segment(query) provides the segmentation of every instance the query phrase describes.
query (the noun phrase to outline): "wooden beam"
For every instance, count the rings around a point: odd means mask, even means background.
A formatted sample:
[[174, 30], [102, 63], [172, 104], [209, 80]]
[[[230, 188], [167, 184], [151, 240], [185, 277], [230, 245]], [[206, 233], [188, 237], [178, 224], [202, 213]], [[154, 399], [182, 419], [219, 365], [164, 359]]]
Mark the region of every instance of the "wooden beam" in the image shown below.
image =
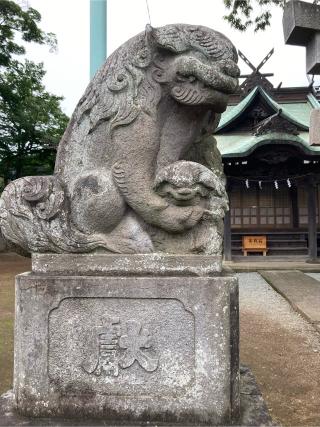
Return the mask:
[[297, 188], [294, 184], [290, 190], [290, 194], [292, 206], [292, 225], [295, 229], [299, 228], [299, 219], [298, 200], [298, 193]]
[[263, 66], [269, 59], [272, 56], [274, 52], [274, 48], [273, 47], [270, 51], [260, 63], [257, 67], [256, 71], [259, 71]]
[[230, 207], [229, 205], [229, 210], [226, 212], [224, 220], [224, 260], [227, 261], [231, 261], [232, 259], [231, 237], [231, 222]]
[[309, 262], [315, 261], [317, 258], [317, 234], [316, 211], [316, 187], [315, 183], [311, 181], [308, 186], [308, 231], [308, 250]]

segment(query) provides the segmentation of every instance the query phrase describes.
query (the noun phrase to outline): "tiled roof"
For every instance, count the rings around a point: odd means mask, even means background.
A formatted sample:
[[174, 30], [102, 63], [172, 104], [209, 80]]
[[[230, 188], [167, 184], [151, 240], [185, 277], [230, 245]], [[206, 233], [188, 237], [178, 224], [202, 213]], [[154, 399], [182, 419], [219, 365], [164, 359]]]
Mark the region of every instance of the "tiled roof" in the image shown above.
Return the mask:
[[[308, 156], [320, 156], [320, 146], [309, 146], [309, 124], [311, 111], [315, 108], [320, 108], [320, 104], [314, 96], [310, 93], [304, 101], [294, 102], [275, 102], [266, 92], [263, 88], [257, 85], [240, 103], [235, 106], [229, 106], [226, 111], [222, 116], [218, 127], [214, 135], [217, 141], [218, 147], [223, 157], [240, 157], [247, 156], [253, 152], [258, 147], [269, 144], [289, 144], [294, 146], [301, 150], [301, 152]], [[295, 135], [282, 132], [274, 132], [256, 136], [248, 132], [236, 132], [237, 126], [232, 126], [233, 122], [239, 119], [241, 115], [245, 115], [253, 103], [255, 98], [260, 95], [276, 114], [281, 110], [280, 115], [298, 128], [299, 134]]]
[[242, 157], [247, 156], [253, 152], [258, 147], [269, 144], [280, 144], [278, 145], [289, 144], [295, 146], [305, 154], [309, 156], [313, 155], [318, 156], [320, 155], [320, 146], [310, 146], [308, 141], [309, 137], [309, 132], [300, 132], [300, 135], [291, 135], [284, 133], [269, 133], [259, 136], [255, 136], [248, 134], [236, 134], [234, 133], [215, 135], [217, 142], [218, 148], [223, 157]]
[[297, 126], [302, 130], [309, 130], [309, 119], [310, 113], [313, 108], [320, 108], [319, 104], [315, 97], [310, 93], [304, 102], [292, 103], [278, 103], [273, 100], [262, 87], [258, 86], [252, 90], [240, 103], [233, 107], [229, 107], [226, 112], [222, 116], [218, 128], [216, 129], [216, 133], [221, 133], [221, 131], [226, 131], [229, 126], [237, 119], [248, 110], [250, 106], [254, 101], [257, 96], [261, 95], [266, 102], [274, 111], [274, 113], [278, 113], [281, 108], [282, 112], [281, 115], [293, 124]]

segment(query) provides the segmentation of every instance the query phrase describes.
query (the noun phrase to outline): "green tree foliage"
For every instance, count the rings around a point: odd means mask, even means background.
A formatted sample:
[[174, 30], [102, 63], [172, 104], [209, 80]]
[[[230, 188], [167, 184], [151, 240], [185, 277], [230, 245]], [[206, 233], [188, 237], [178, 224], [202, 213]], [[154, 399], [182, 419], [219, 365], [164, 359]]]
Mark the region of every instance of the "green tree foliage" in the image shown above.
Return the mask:
[[18, 4], [13, 1], [7, 0], [0, 0], [0, 66], [9, 66], [11, 60], [13, 55], [20, 55], [25, 53], [25, 49], [22, 43], [17, 43], [16, 36], [18, 32], [21, 40], [25, 42], [35, 42], [39, 44], [48, 44], [53, 50], [56, 46], [56, 36], [52, 33], [46, 33], [39, 28], [37, 24], [41, 21], [41, 16], [39, 12], [32, 8], [28, 8], [27, 10], [23, 10]]
[[270, 25], [271, 13], [271, 6], [278, 6], [283, 7], [287, 0], [223, 0], [226, 7], [231, 12], [224, 17], [230, 24], [232, 27], [244, 32], [248, 27], [253, 26], [255, 32], [261, 30], [265, 30], [266, 27]]
[[0, 176], [4, 177], [4, 182], [23, 176], [33, 174], [46, 174], [51, 173], [54, 165], [55, 149], [68, 122], [68, 117], [61, 111], [60, 102], [62, 98], [46, 92], [42, 82], [45, 72], [42, 64], [38, 64], [28, 61], [21, 63], [17, 61], [11, 61], [11, 66], [0, 77]]
[[25, 54], [25, 42], [32, 42], [49, 45], [54, 50], [56, 46], [56, 38], [54, 34], [45, 32], [39, 28], [38, 24], [41, 19], [40, 13], [31, 7], [24, 11], [16, 2], [9, 0], [0, 0], [0, 178], [0, 183], [6, 184], [10, 180], [27, 175], [47, 174], [52, 172], [54, 166], [56, 147], [67, 124], [68, 118], [62, 111], [60, 105], [62, 98], [51, 94], [45, 90], [43, 83], [45, 72], [42, 64], [36, 64], [30, 61], [19, 62], [16, 56]]

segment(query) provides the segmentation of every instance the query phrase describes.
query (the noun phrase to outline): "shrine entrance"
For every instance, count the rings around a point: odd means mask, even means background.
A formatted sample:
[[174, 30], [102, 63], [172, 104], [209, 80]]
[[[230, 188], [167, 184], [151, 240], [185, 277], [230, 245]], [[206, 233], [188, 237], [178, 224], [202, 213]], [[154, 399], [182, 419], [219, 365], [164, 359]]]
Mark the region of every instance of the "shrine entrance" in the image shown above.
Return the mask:
[[231, 186], [229, 193], [230, 205], [231, 225], [232, 229], [264, 230], [271, 229], [291, 229], [294, 225], [293, 216], [294, 218], [293, 209], [294, 209], [292, 201], [293, 197], [290, 190], [286, 187], [275, 189], [274, 183], [266, 183], [260, 189], [259, 184], [246, 188], [242, 185], [237, 185]]
[[230, 209], [227, 218], [230, 229], [230, 256], [239, 256], [243, 255], [242, 241], [244, 236], [264, 235], [267, 239], [267, 257], [274, 256], [287, 258], [292, 256], [309, 257], [312, 243], [315, 256], [317, 258], [317, 240], [320, 235], [320, 223], [319, 219], [320, 205], [320, 170], [320, 156], [308, 157], [297, 147], [290, 143], [278, 141], [277, 145], [273, 143], [258, 147], [246, 157], [225, 160], [224, 165], [227, 181]]
[[225, 218], [224, 253], [225, 260], [231, 260], [232, 256], [242, 255], [242, 237], [247, 236], [266, 236], [268, 248], [266, 256], [261, 258], [267, 259], [274, 255], [286, 258], [293, 256], [299, 256], [309, 260], [316, 260], [318, 256], [319, 239], [320, 183], [320, 144], [310, 142], [309, 133], [310, 114], [315, 109], [320, 109], [320, 96], [310, 87], [284, 87], [280, 84], [275, 88], [269, 79], [274, 74], [261, 71], [274, 52], [273, 48], [256, 67], [240, 50], [239, 57], [252, 69], [251, 73], [240, 76], [243, 80], [235, 94], [231, 95], [227, 111], [223, 114], [214, 135], [223, 160], [225, 174], [227, 178], [227, 189], [230, 201], [230, 209]]

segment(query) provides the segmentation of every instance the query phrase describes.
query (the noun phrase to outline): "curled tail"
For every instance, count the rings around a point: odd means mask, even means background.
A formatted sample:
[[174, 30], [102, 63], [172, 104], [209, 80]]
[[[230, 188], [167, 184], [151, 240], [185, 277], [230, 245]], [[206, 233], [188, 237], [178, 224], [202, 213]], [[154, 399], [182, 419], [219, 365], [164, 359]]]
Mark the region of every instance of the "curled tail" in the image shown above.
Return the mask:
[[[56, 175], [51, 176], [40, 176], [20, 178], [12, 182], [5, 188], [0, 200], [0, 228], [5, 239], [29, 253], [35, 252], [78, 253], [90, 252], [100, 247], [114, 253], [121, 253], [126, 245], [123, 241], [115, 241], [107, 235], [97, 234], [87, 234], [80, 231], [75, 227], [70, 219], [68, 202], [64, 188]], [[136, 251], [127, 247], [127, 253]]]

